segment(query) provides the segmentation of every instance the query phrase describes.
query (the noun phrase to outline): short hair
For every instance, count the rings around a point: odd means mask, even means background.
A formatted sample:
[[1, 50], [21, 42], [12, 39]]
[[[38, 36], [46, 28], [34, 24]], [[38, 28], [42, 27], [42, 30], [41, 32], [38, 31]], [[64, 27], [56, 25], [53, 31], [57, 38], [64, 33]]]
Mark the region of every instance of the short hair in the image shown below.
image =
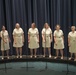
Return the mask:
[[16, 23], [15, 25], [15, 29], [18, 24], [20, 28], [20, 24], [18, 23]]
[[44, 28], [46, 28], [46, 24], [50, 27], [48, 23], [45, 23], [44, 26]]
[[71, 26], [71, 30], [73, 27], [75, 30], [76, 27], [75, 26]]
[[3, 27], [7, 28], [3, 25], [2, 28], [3, 30]]
[[31, 26], [34, 25], [34, 28], [36, 28], [36, 24], [34, 23], [32, 23]]
[[58, 23], [55, 27], [55, 30], [58, 25], [61, 29], [61, 27]]

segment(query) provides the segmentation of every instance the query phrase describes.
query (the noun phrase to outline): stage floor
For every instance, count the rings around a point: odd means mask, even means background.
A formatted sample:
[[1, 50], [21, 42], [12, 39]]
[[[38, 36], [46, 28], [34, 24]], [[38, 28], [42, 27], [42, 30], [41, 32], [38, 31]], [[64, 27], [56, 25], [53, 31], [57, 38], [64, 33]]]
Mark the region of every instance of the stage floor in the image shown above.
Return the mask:
[[34, 57], [30, 58], [30, 55], [25, 56], [27, 55], [23, 55], [23, 57], [21, 58], [17, 58], [15, 57], [17, 56], [13, 55], [9, 57], [11, 58], [9, 59], [5, 58], [7, 57], [6, 55], [4, 60], [1, 59], [1, 55], [0, 58], [0, 63], [4, 63], [15, 62], [32, 62], [30, 61], [35, 62], [42, 61], [43, 62], [47, 62], [60, 63], [69, 64], [76, 65], [76, 60], [75, 62], [72, 58], [72, 60], [68, 60], [67, 56], [66, 58], [65, 56], [64, 59], [60, 59], [60, 57], [59, 57], [56, 59], [55, 60], [53, 55], [50, 59], [47, 55], [45, 58], [41, 55], [37, 55], [37, 57], [35, 59]]

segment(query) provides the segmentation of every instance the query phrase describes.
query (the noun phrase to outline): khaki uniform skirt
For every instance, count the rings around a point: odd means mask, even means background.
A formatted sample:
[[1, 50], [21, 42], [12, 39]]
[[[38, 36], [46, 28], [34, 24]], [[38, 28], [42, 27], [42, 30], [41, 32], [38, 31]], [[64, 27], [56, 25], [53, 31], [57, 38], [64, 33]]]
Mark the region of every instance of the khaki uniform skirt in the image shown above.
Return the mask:
[[4, 37], [5, 41], [6, 39], [6, 44], [1, 38], [1, 51], [5, 51], [10, 49], [9, 45], [9, 41], [7, 37]]
[[30, 37], [29, 48], [31, 49], [35, 49], [39, 48], [39, 45], [38, 40], [36, 35], [31, 34]]
[[47, 35], [43, 37], [47, 37], [45, 39], [45, 43], [43, 39], [42, 44], [43, 48], [47, 48], [51, 47], [51, 42], [50, 35], [46, 34]]
[[56, 45], [54, 42], [54, 49], [59, 50], [60, 49], [64, 49], [64, 42], [62, 37], [56, 37]]
[[76, 37], [70, 37], [70, 41], [69, 52], [72, 53], [76, 53]]

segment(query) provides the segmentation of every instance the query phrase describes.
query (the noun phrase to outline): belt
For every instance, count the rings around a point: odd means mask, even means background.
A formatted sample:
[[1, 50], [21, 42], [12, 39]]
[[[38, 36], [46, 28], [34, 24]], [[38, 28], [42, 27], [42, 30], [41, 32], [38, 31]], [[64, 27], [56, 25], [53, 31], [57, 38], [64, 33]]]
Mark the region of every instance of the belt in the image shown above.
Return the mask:
[[47, 36], [45, 37], [49, 37], [51, 36]]
[[30, 36], [33, 37], [37, 37], [35, 36]]
[[58, 37], [56, 38], [60, 38], [62, 37]]
[[20, 36], [14, 36], [17, 37], [22, 37]]

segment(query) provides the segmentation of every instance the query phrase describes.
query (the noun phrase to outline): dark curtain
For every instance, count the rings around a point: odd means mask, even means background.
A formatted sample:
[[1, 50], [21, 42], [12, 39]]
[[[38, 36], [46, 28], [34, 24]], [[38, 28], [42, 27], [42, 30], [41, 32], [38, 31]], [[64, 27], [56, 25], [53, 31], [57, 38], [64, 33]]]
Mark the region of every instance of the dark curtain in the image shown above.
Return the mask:
[[[55, 30], [55, 26], [56, 24], [60, 24], [61, 26], [62, 31], [63, 29], [64, 35], [65, 45], [64, 54], [66, 57], [68, 49], [67, 40], [68, 33], [70, 30], [71, 25], [76, 25], [76, 9], [75, 11], [76, 4], [76, 0], [0, 0], [0, 31], [2, 27], [2, 25], [5, 25], [7, 30], [8, 30], [10, 38], [12, 42], [10, 44], [10, 55], [15, 54], [15, 49], [13, 47], [13, 43], [12, 34], [14, 27], [15, 29], [15, 23], [17, 22], [21, 24], [19, 25], [23, 28], [25, 37], [25, 41], [23, 49], [23, 54], [29, 54], [28, 44], [27, 39], [28, 38], [27, 35], [28, 30], [31, 26], [31, 23], [34, 22], [35, 22], [38, 29], [39, 29], [40, 41], [40, 48], [38, 50], [37, 54], [41, 54], [43, 53], [42, 48], [42, 44], [41, 39], [42, 41], [41, 35], [41, 31], [43, 27], [45, 22], [49, 23], [50, 26], [53, 32]], [[52, 51], [52, 55], [56, 54], [55, 53], [55, 50], [53, 48], [53, 42], [52, 44], [52, 48], [51, 46]]]

